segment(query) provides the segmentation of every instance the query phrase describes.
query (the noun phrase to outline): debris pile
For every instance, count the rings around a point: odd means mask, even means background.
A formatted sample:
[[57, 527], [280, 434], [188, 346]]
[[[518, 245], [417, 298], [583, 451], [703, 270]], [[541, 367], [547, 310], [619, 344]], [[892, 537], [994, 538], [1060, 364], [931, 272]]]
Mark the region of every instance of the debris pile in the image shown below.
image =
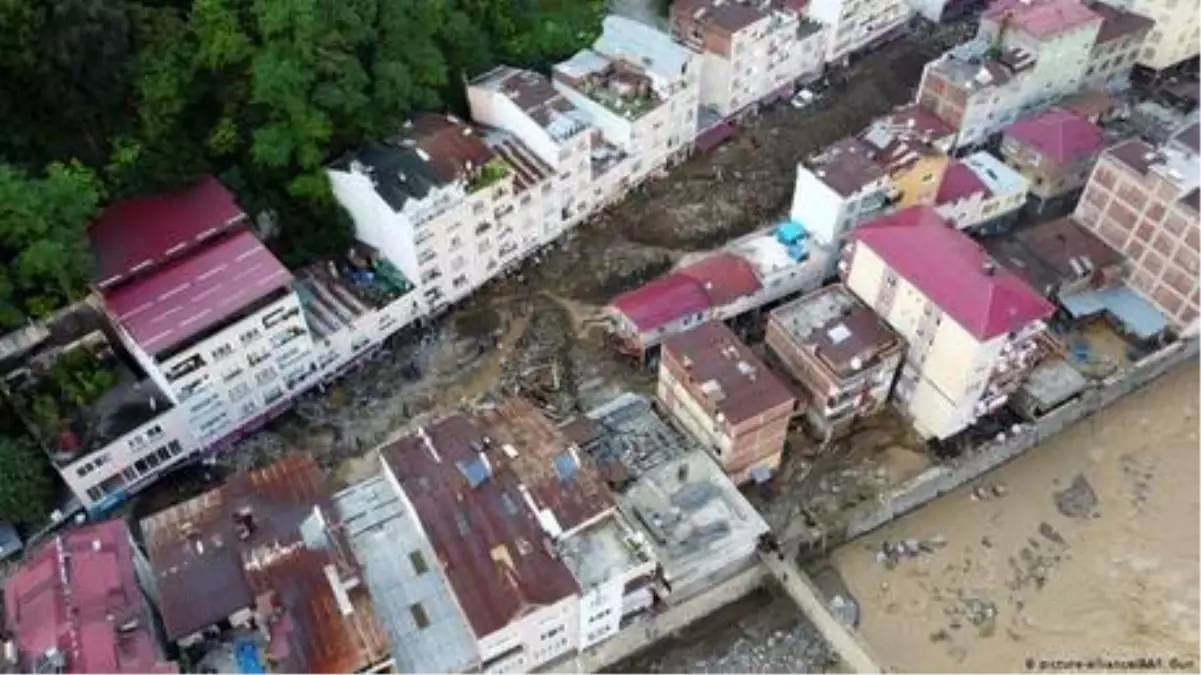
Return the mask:
[[1054, 493], [1054, 499], [1059, 512], [1067, 517], [1075, 519], [1084, 519], [1100, 517], [1096, 511], [1098, 504], [1098, 499], [1093, 489], [1083, 474], [1077, 474], [1068, 488]]

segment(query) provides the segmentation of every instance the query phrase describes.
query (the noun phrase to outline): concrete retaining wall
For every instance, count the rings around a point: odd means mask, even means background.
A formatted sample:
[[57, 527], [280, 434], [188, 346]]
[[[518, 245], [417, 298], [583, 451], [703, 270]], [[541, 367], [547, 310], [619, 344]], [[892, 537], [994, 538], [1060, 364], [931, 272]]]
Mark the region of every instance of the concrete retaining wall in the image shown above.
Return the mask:
[[1075, 399], [1052, 411], [1032, 425], [1028, 424], [1020, 434], [998, 441], [991, 442], [950, 463], [933, 467], [880, 497], [877, 502], [860, 506], [850, 514], [843, 533], [831, 533], [826, 546], [859, 537], [917, 508], [1016, 457], [1082, 419], [1108, 407], [1126, 395], [1144, 386], [1178, 365], [1196, 359], [1199, 353], [1197, 340], [1176, 343], [1145, 358], [1123, 372], [1104, 380]]

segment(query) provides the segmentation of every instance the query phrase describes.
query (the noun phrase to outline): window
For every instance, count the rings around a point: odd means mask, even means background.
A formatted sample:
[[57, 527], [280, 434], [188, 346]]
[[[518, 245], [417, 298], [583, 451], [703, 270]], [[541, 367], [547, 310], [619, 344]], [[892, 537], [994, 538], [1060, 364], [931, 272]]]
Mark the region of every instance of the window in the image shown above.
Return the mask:
[[205, 365], [203, 358], [198, 353], [182, 361], [171, 368], [166, 374], [168, 381], [175, 381], [197, 370]]
[[410, 611], [414, 620], [414, 621], [419, 629], [423, 629], [429, 626], [429, 619], [424, 609], [420, 603], [416, 603], [410, 606]]
[[256, 374], [256, 382], [261, 386], [269, 382], [276, 377], [276, 372], [273, 367], [268, 366], [268, 367]]
[[232, 346], [227, 343], [212, 351], [212, 357], [214, 361], [221, 359], [231, 354], [233, 350]]
[[409, 556], [412, 565], [416, 574], [420, 576], [428, 572], [428, 568], [420, 552], [421, 551], [412, 551]]

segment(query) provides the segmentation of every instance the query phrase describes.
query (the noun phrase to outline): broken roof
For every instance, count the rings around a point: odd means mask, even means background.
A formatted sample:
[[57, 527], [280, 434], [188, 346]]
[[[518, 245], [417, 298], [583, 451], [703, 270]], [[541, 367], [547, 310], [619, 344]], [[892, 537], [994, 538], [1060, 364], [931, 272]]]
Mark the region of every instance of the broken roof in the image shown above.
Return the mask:
[[526, 501], [526, 493], [505, 452], [495, 444], [485, 445], [485, 434], [466, 417], [455, 414], [385, 447], [381, 457], [415, 508], [462, 609], [478, 639], [495, 633], [532, 608], [552, 605], [578, 592], [578, 587], [569, 570], [551, 552], [549, 539]]
[[207, 331], [251, 305], [288, 286], [292, 279], [290, 272], [246, 229], [215, 240], [210, 240], [206, 246], [105, 294], [104, 299], [109, 311], [142, 349], [153, 356], [168, 351]]
[[722, 321], [711, 321], [683, 333], [674, 335], [665, 340], [662, 347], [664, 356], [669, 356], [686, 370], [692, 381], [702, 391], [701, 404], [720, 420], [722, 416], [730, 425], [735, 426], [751, 418], [795, 400], [790, 392], [781, 382]]
[[1102, 18], [1080, 0], [995, 0], [982, 15], [986, 19], [997, 22], [1006, 21], [1011, 28], [1019, 29], [1039, 40], [1046, 40], [1093, 22], [1100, 23]]
[[421, 150], [423, 159], [428, 162], [435, 178], [443, 185], [461, 180], [469, 180], [472, 174], [496, 156], [475, 128], [450, 115], [423, 114], [406, 124], [400, 142]]
[[854, 240], [870, 249], [899, 276], [905, 279], [950, 318], [981, 342], [1019, 329], [1034, 321], [1046, 319], [1054, 313], [1054, 307], [1016, 275], [1004, 267], [998, 269], [986, 250], [968, 236], [953, 228], [931, 207], [915, 206], [875, 219], [853, 230], [851, 234]]
[[326, 529], [332, 507], [322, 473], [310, 456], [292, 456], [263, 469], [236, 475], [221, 487], [143, 519], [141, 528], [158, 595], [159, 607], [168, 639], [178, 640], [225, 619], [239, 610], [253, 610], [261, 625], [268, 626], [270, 638], [269, 656], [281, 672], [356, 672], [381, 662], [387, 656], [388, 642], [374, 618], [371, 600], [365, 589], [344, 582], [359, 572], [341, 532]]
[[955, 133], [954, 129], [930, 110], [918, 102], [900, 107], [889, 114], [878, 118], [875, 122], [891, 128], [904, 129], [934, 144], [951, 140]]
[[570, 532], [612, 510], [614, 505], [611, 493], [601, 480], [593, 462], [568, 440], [561, 430], [553, 424], [530, 401], [517, 397], [508, 397], [494, 407], [479, 414], [475, 423], [495, 442], [512, 449], [513, 455], [507, 457], [513, 470], [526, 488], [551, 532]]
[[1104, 147], [1106, 139], [1101, 128], [1083, 116], [1069, 110], [1056, 108], [1023, 119], [1010, 126], [1005, 132], [1006, 136], [1031, 148], [1044, 157], [1062, 166], [1093, 159]]
[[123, 521], [117, 520], [88, 525], [60, 534], [38, 547], [8, 580], [4, 590], [5, 625], [15, 644], [21, 672], [110, 673], [157, 673], [178, 672], [175, 666], [162, 660], [152, 626], [151, 615], [136, 578], [132, 544]]
[[655, 410], [655, 404], [651, 399], [627, 392], [586, 413], [587, 418], [595, 422], [600, 431], [599, 440], [587, 450], [610, 483], [623, 483], [632, 478], [639, 478], [661, 463], [697, 448], [696, 440], [681, 433], [664, 420]]
[[836, 142], [821, 153], [807, 161], [806, 165], [814, 175], [844, 198], [852, 196], [871, 184], [884, 178], [885, 174], [883, 170], [874, 159], [874, 150], [870, 145], [854, 137], [849, 137]]
[[190, 188], [181, 191], [119, 202], [107, 208], [96, 221], [89, 226], [87, 234], [95, 260], [94, 280], [98, 288], [107, 289], [136, 273], [144, 271], [182, 254], [240, 223], [246, 217], [229, 191], [213, 177], [207, 176]]

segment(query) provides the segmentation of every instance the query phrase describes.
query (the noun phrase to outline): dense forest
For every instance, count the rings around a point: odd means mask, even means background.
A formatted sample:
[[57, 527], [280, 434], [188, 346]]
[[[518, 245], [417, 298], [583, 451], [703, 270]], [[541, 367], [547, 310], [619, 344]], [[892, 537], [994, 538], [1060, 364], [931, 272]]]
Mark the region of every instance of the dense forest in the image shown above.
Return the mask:
[[299, 264], [342, 251], [350, 238], [349, 222], [333, 202], [321, 167], [331, 158], [368, 138], [395, 133], [406, 118], [421, 110], [463, 110], [463, 80], [501, 63], [541, 69], [592, 41], [600, 28], [604, 0], [38, 0], [0, 0], [0, 221], [0, 254], [8, 264], [0, 269], [0, 330], [43, 315], [85, 293], [90, 262], [84, 236], [86, 224], [109, 201], [180, 187], [207, 172], [219, 175], [251, 213], [273, 213], [280, 230], [270, 244], [288, 263]]
[[[87, 293], [91, 262], [86, 240], [86, 225], [111, 201], [179, 188], [210, 172], [235, 191], [249, 213], [271, 213], [277, 226], [269, 245], [288, 263], [296, 265], [344, 252], [352, 231], [344, 213], [335, 205], [321, 166], [365, 139], [393, 134], [417, 111], [447, 109], [465, 114], [463, 81], [502, 62], [541, 70], [592, 41], [600, 29], [604, 0], [36, 0], [0, 0], [0, 260], [0, 332], [46, 315]], [[16, 419], [0, 411], [0, 520], [31, 524], [43, 520], [54, 497], [51, 470], [30, 437], [16, 432]]]

